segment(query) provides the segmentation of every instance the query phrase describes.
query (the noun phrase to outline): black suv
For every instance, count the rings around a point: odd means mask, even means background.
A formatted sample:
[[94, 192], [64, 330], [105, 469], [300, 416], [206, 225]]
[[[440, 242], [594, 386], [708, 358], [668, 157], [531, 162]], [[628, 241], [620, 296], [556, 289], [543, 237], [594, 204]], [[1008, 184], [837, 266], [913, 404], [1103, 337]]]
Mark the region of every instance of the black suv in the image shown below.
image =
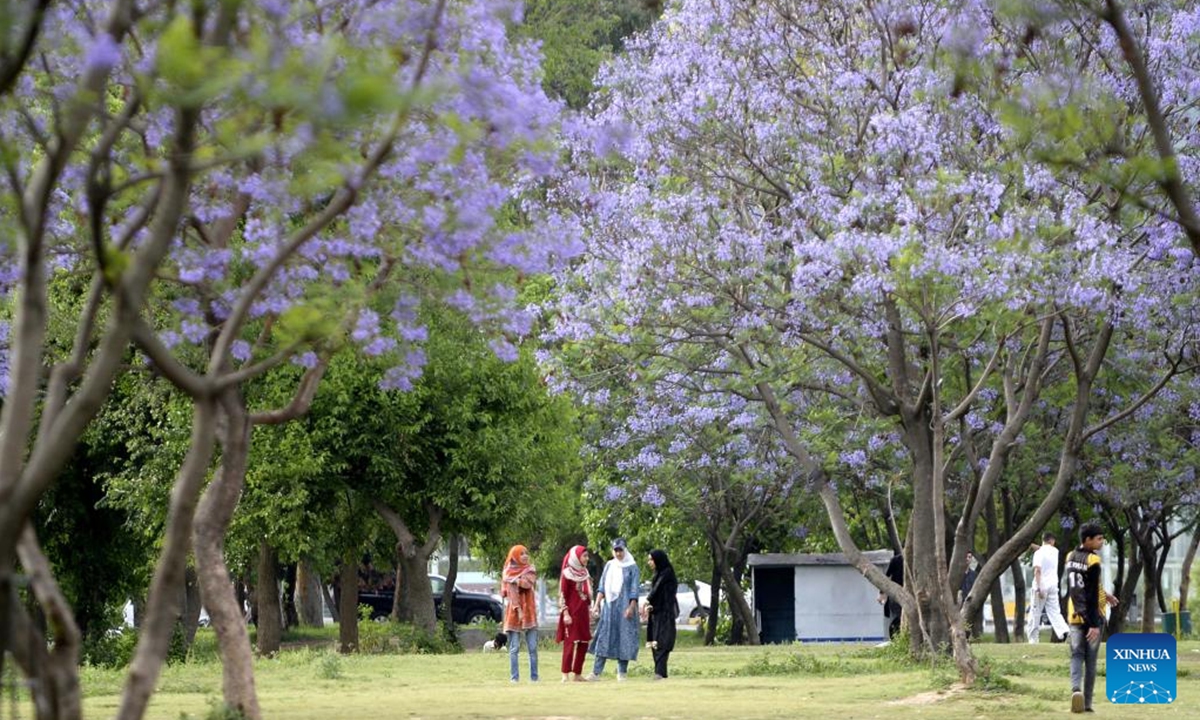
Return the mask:
[[[503, 605], [497, 597], [491, 595], [466, 591], [455, 587], [452, 612], [454, 622], [458, 624], [471, 624], [486, 620], [501, 621], [503, 616]], [[385, 619], [391, 614], [394, 600], [394, 592], [390, 588], [385, 590], [359, 590], [359, 603], [369, 605], [372, 610], [371, 619]], [[439, 575], [429, 575], [432, 588], [435, 607], [435, 613], [440, 613], [446, 578]]]

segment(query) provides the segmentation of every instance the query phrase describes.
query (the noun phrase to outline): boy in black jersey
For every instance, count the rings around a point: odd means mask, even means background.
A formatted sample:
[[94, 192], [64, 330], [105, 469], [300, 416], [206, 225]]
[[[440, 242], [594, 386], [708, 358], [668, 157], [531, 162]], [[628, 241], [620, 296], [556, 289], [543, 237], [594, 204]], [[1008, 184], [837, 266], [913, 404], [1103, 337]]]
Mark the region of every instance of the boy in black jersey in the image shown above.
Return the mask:
[[1092, 704], [1098, 653], [1107, 605], [1117, 605], [1117, 598], [1106, 593], [1101, 582], [1101, 564], [1097, 552], [1104, 543], [1103, 531], [1097, 523], [1086, 523], [1080, 529], [1080, 545], [1068, 556], [1065, 567], [1069, 590], [1068, 609], [1071, 656], [1070, 672], [1072, 689], [1071, 708], [1072, 713], [1093, 712]]

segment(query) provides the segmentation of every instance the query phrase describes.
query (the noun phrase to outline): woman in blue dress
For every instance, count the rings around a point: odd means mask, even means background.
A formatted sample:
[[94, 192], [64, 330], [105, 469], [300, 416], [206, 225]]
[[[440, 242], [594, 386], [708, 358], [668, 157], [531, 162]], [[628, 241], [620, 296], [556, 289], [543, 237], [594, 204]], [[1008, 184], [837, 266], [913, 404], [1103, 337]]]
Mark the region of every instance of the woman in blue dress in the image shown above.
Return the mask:
[[616, 659], [618, 664], [617, 681], [625, 681], [629, 660], [636, 660], [639, 647], [639, 626], [638, 609], [640, 574], [637, 564], [629, 552], [624, 538], [618, 538], [612, 543], [614, 558], [604, 566], [596, 595], [593, 612], [599, 619], [588, 651], [596, 656], [592, 673], [587, 679], [591, 681], [598, 680], [608, 659]]

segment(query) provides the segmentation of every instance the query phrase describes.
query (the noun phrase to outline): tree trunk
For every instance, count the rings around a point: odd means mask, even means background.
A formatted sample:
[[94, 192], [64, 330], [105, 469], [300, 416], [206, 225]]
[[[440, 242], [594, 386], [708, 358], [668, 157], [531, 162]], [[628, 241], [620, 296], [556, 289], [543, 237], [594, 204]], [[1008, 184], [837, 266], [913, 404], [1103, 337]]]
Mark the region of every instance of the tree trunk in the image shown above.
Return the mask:
[[936, 653], [952, 648], [950, 622], [942, 597], [947, 589], [940, 583], [937, 562], [937, 546], [945, 540], [936, 533], [935, 510], [932, 494], [933, 472], [929, 423], [925, 413], [920, 413], [920, 417], [910, 419], [905, 428], [905, 442], [913, 459], [913, 506], [910, 522], [913, 542], [912, 591], [916, 601], [918, 624], [909, 631], [919, 636], [926, 651]]
[[1168, 519], [1163, 516], [1159, 530], [1159, 537], [1160, 543], [1158, 547], [1157, 559], [1154, 565], [1154, 586], [1156, 603], [1161, 613], [1168, 612], [1165, 593], [1163, 587], [1163, 575], [1170, 549], [1172, 540], [1168, 533], [1167, 527]]
[[448, 538], [449, 562], [443, 594], [441, 610], [443, 623], [446, 635], [453, 641], [457, 642], [456, 627], [454, 623], [452, 610], [458, 571], [460, 535], [456, 533], [451, 533]]
[[428, 561], [431, 553], [418, 552], [400, 553], [399, 562], [408, 579], [407, 587], [409, 607], [412, 613], [412, 625], [432, 635], [436, 632], [436, 622], [431, 582], [427, 572]]
[[722, 585], [722, 578], [719, 563], [716, 558], [716, 552], [714, 550], [712, 572], [710, 578], [710, 589], [711, 587], [709, 614], [705, 621], [705, 631], [704, 644], [709, 647], [715, 644], [716, 631], [720, 616], [719, 610]]
[[[78, 665], [81, 636], [70, 607], [53, 577], [51, 566], [41, 549], [32, 525], [27, 523], [18, 541], [18, 558], [29, 579], [29, 585], [33, 595], [53, 630], [52, 638], [47, 638], [30, 624], [28, 630], [31, 643], [46, 651], [30, 655], [37, 659], [35, 672], [27, 673], [31, 680], [38, 680], [30, 686], [34, 693], [40, 694], [38, 717], [59, 720], [76, 720], [82, 717], [82, 696], [79, 681]], [[47, 639], [54, 641], [48, 648]], [[8, 645], [7, 637], [1, 645]]]
[[395, 580], [393, 594], [393, 605], [390, 617], [393, 622], [413, 623], [413, 614], [412, 605], [410, 601], [411, 595], [409, 591], [409, 575], [403, 568], [399, 560], [400, 549], [398, 545], [393, 560], [396, 566], [395, 573]]
[[189, 649], [192, 645], [199, 625], [199, 621], [202, 604], [199, 583], [194, 565], [187, 565], [183, 589], [183, 609], [181, 617], [185, 639], [185, 646]]
[[884, 516], [889, 540], [889, 544], [894, 553], [902, 553], [903, 549], [903, 545], [900, 538], [895, 516], [892, 499], [892, 486], [890, 480], [887, 487], [887, 494], [884, 500]]
[[993, 586], [990, 598], [993, 615], [993, 620], [995, 643], [1010, 644], [1012, 640], [1009, 631], [1007, 614], [1000, 582], [996, 581]]
[[[253, 656], [242, 612], [237, 603], [229, 573], [224, 563], [224, 545], [225, 535], [243, 488], [251, 429], [244, 403], [235, 390], [227, 390], [219, 400], [224, 420], [221, 463], [214, 478], [202, 496], [196, 516], [194, 539], [198, 573], [221, 655], [223, 696], [225, 705], [239, 712], [248, 720], [261, 720], [261, 713], [257, 699], [253, 669]], [[258, 596], [278, 596], [260, 580], [258, 586]]]
[[358, 618], [357, 610], [358, 600], [358, 566], [357, 561], [358, 551], [356, 547], [342, 559], [338, 579], [340, 590], [339, 595], [338, 610], [341, 620], [339, 624], [339, 653], [346, 654], [356, 652], [359, 647]]
[[749, 623], [745, 616], [739, 613], [733, 613], [733, 626], [731, 630], [731, 642], [736, 645], [748, 644], [755, 645], [762, 644], [753, 610], [749, 606], [749, 601], [745, 600], [745, 593], [741, 590], [746, 568], [749, 552], [757, 550], [757, 544], [752, 541], [748, 541], [741, 545], [736, 558], [731, 564], [733, 580], [743, 597], [743, 603], [748, 611]]
[[318, 628], [323, 627], [322, 596], [322, 586], [318, 575], [313, 569], [311, 559], [304, 558], [300, 560], [296, 567], [295, 591], [296, 599], [294, 605], [298, 610], [298, 623], [305, 626]]
[[[329, 586], [321, 580], [319, 588], [320, 592], [324, 599], [325, 606], [329, 609], [333, 623], [340, 623], [341, 619], [340, 606], [331, 593]], [[340, 582], [336, 577], [334, 582]], [[339, 593], [340, 591], [340, 583], [339, 585]]]
[[1180, 613], [1186, 611], [1188, 606], [1188, 599], [1190, 588], [1190, 578], [1192, 566], [1196, 556], [1198, 547], [1200, 544], [1200, 528], [1194, 528], [1181, 568], [1181, 577], [1179, 589], [1179, 609]]
[[[413, 626], [432, 634], [436, 631], [436, 621], [431, 583], [427, 571], [428, 560], [437, 547], [441, 539], [441, 522], [443, 510], [431, 504], [427, 505], [428, 528], [425, 534], [424, 543], [420, 543], [399, 514], [377, 499], [373, 499], [372, 504], [396, 536], [398, 548], [397, 566], [404, 584], [407, 607], [411, 613]], [[401, 583], [396, 585], [399, 592]]]
[[1141, 633], [1155, 633], [1155, 610], [1157, 606], [1155, 599], [1154, 561], [1152, 555], [1149, 562], [1143, 562], [1142, 605]]
[[197, 400], [194, 404], [191, 443], [171, 493], [163, 547], [149, 590], [145, 616], [139, 628], [138, 643], [126, 680], [117, 716], [123, 720], [136, 720], [144, 716], [148, 702], [156, 684], [168, 651], [171, 633], [179, 611], [179, 588], [184, 580], [187, 556], [192, 546], [193, 521], [197, 511], [197, 499], [211, 459], [215, 440], [216, 410], [213, 402]]
[[133, 621], [133, 626], [140, 631], [143, 625], [147, 612], [147, 600], [143, 595], [132, 599]]
[[[1012, 561], [1010, 568], [1014, 589], [1015, 606], [1014, 621], [1014, 637], [1016, 642], [1024, 642], [1028, 640], [1025, 630], [1026, 620], [1025, 616], [1026, 600], [1026, 590], [1024, 570], [1018, 557]], [[1015, 511], [1010, 490], [1006, 487], [1001, 489], [1001, 502], [1003, 510], [1003, 523], [1005, 536], [1011, 537], [1014, 532]]]
[[745, 639], [749, 645], [754, 646], [760, 645], [761, 641], [758, 634], [753, 613], [738, 582], [734, 576], [732, 565], [725, 561], [722, 565], [722, 579], [726, 589], [726, 597], [729, 604], [730, 611], [735, 617], [739, 617], [746, 628]]
[[259, 624], [257, 596], [257, 590], [256, 585], [252, 582], [247, 582], [245, 590], [245, 607], [248, 608], [249, 618], [249, 624], [257, 628]]
[[1130, 554], [1127, 570], [1123, 573], [1119, 572], [1117, 580], [1114, 584], [1114, 589], [1118, 596], [1119, 604], [1110, 609], [1108, 628], [1109, 635], [1115, 634], [1125, 631], [1129, 610], [1136, 592], [1137, 578], [1142, 573], [1142, 564], [1140, 555], [1136, 544], [1129, 546]]
[[251, 601], [249, 588], [244, 573], [235, 580], [235, 596], [238, 607], [243, 612], [244, 618], [246, 615], [246, 610], [250, 605]]
[[[995, 642], [1006, 644], [1011, 642], [1001, 583], [998, 578], [992, 585], [991, 598]], [[985, 512], [985, 520], [988, 542], [987, 554], [989, 558], [1000, 549], [999, 527], [995, 501], [989, 497], [986, 501]]]
[[258, 608], [257, 645], [259, 654], [271, 658], [281, 649], [282, 617], [280, 602], [278, 571], [278, 552], [266, 539], [260, 539], [257, 572], [257, 596]]
[[[1022, 566], [1019, 560], [1014, 560], [1010, 567], [1014, 591], [1015, 608], [1014, 615], [1014, 642], [1026, 642], [1028, 638], [1024, 628], [1027, 622], [1025, 611], [1026, 605], [1026, 592], [1025, 577]], [[1057, 588], [1054, 592], [1058, 592]]]
[[[10, 583], [7, 624], [14, 630], [1, 638], [14, 659], [17, 667], [29, 682], [30, 700], [33, 704], [35, 717], [41, 720], [59, 717], [61, 710], [55, 683], [51, 676], [51, 667], [47, 639], [39, 630], [15, 592], [15, 583]], [[77, 718], [81, 716], [77, 713], [66, 717]], [[14, 712], [12, 717], [20, 717]]]
[[299, 615], [295, 601], [297, 586], [298, 563], [290, 563], [284, 566], [282, 593], [282, 605], [283, 629], [294, 628], [300, 625]]

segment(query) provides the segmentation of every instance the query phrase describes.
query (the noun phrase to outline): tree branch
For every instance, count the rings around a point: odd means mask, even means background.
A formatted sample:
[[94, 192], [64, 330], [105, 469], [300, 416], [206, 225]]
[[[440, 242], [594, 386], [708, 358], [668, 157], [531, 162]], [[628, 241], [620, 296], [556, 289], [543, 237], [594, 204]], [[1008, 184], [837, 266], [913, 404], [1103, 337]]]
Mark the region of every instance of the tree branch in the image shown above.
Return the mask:
[[1100, 15], [1115, 31], [1125, 59], [1134, 75], [1157, 151], [1163, 165], [1159, 185], [1175, 207], [1179, 217], [1179, 223], [1191, 243], [1194, 253], [1200, 254], [1200, 218], [1181, 176], [1172, 138], [1161, 105], [1158, 92], [1137, 39], [1128, 23], [1123, 7], [1118, 0], [1106, 0], [1105, 9]]

